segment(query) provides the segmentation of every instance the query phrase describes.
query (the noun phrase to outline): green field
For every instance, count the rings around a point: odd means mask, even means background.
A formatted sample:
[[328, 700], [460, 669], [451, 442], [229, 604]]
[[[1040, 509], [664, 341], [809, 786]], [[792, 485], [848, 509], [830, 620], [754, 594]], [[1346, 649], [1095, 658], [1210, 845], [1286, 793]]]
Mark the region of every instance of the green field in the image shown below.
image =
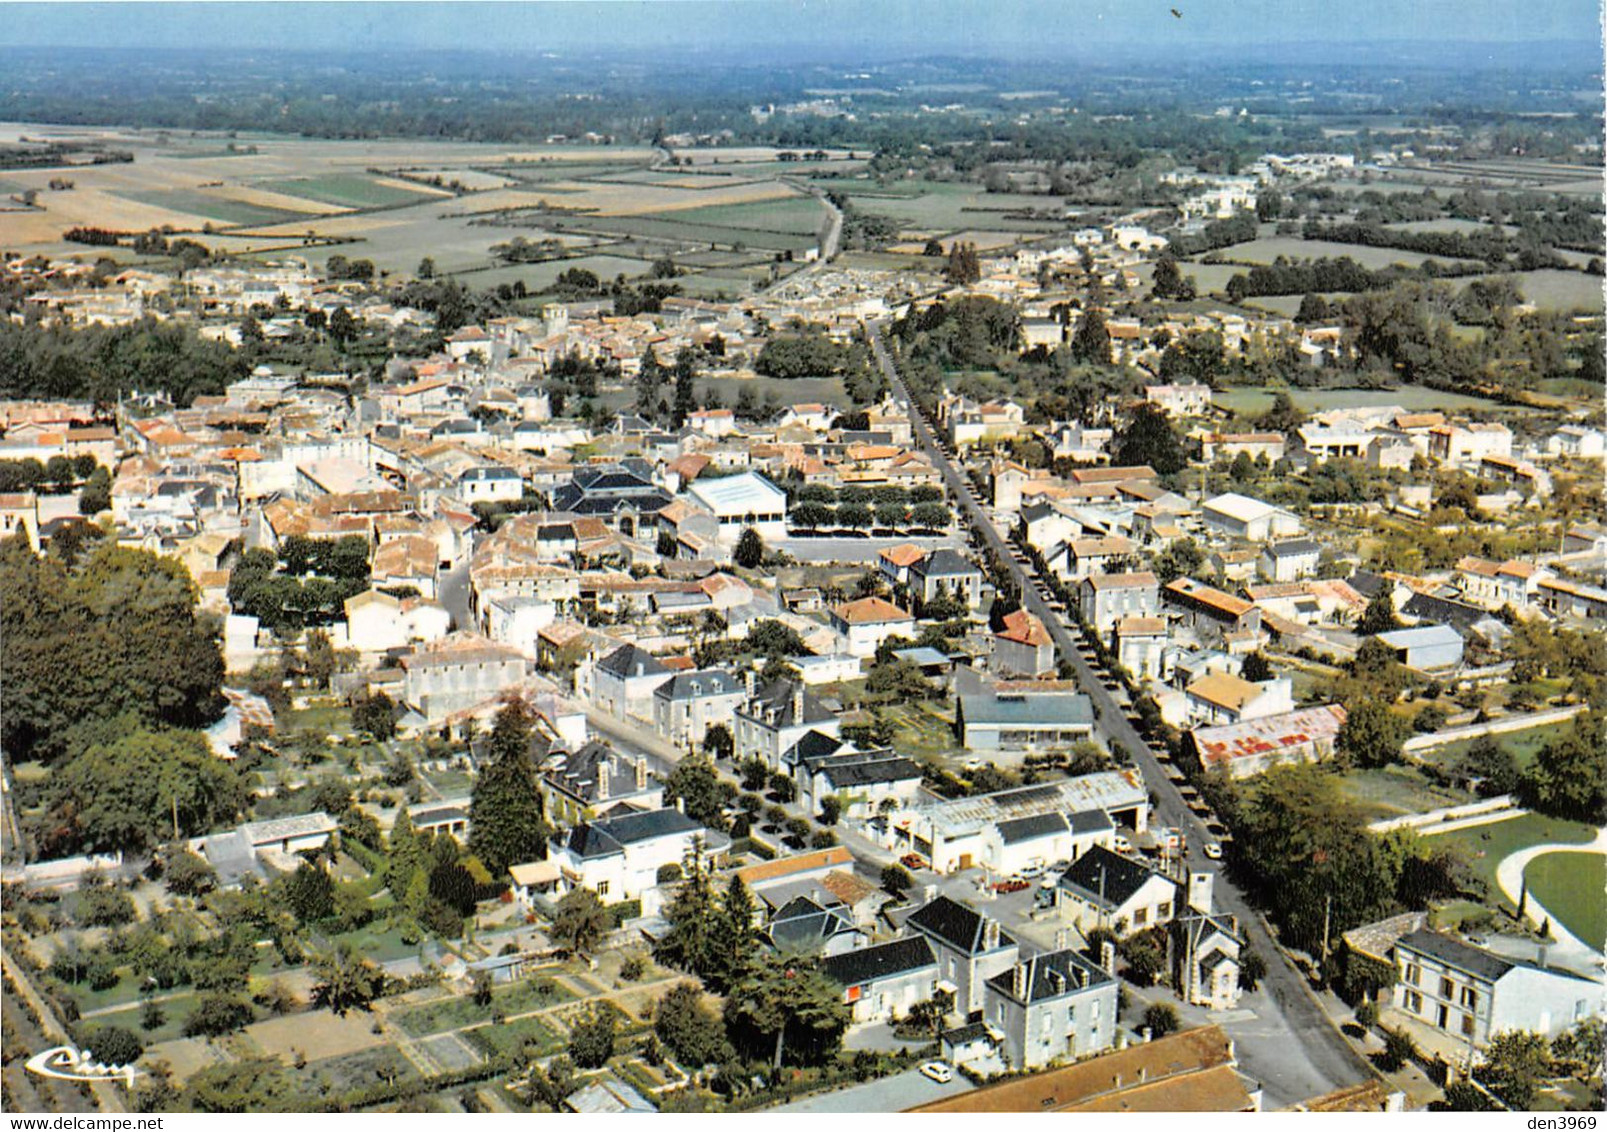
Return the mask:
[[1464, 804], [1472, 800], [1469, 794], [1440, 787], [1429, 782], [1419, 769], [1402, 766], [1392, 766], [1382, 768], [1351, 770], [1340, 778], [1342, 791], [1365, 811], [1368, 821], [1426, 812], [1443, 807]]
[[[1297, 408], [1309, 413], [1334, 409], [1398, 404], [1407, 411], [1424, 411], [1434, 409], [1502, 412], [1504, 407], [1485, 399], [1419, 387], [1408, 386], [1382, 390], [1342, 389], [1287, 390]], [[1275, 390], [1238, 386], [1212, 395], [1214, 405], [1237, 413], [1252, 414], [1263, 412], [1273, 405]]]
[[572, 269], [588, 270], [596, 274], [601, 281], [609, 282], [622, 273], [629, 279], [649, 273], [651, 264], [645, 260], [609, 255], [596, 255], [525, 264], [510, 264], [485, 270], [473, 270], [457, 275], [461, 282], [476, 289], [482, 290], [523, 279], [530, 292], [539, 292], [552, 286], [560, 274]]
[[1380, 248], [1318, 240], [1307, 240], [1291, 236], [1275, 236], [1232, 246], [1221, 251], [1222, 258], [1249, 264], [1271, 264], [1280, 256], [1291, 260], [1346, 257], [1370, 270], [1379, 270], [1396, 264], [1415, 266], [1432, 257], [1417, 253], [1388, 248]]
[[1006, 218], [1003, 213], [1047, 203], [1044, 198], [992, 195], [973, 184], [938, 182], [905, 182], [893, 190], [870, 186], [860, 189], [850, 182], [836, 186], [849, 194], [853, 205], [862, 212], [896, 219], [905, 229], [923, 232], [949, 232], [976, 228], [1032, 232], [1058, 230], [1064, 227], [1061, 223]]
[[142, 1006], [134, 1005], [124, 1010], [115, 1011], [83, 1020], [76, 1025], [86, 1031], [103, 1027], [121, 1027], [137, 1035], [148, 1046], [182, 1037], [185, 1023], [199, 1000], [199, 995], [187, 993], [157, 1003], [164, 1016], [163, 1023], [149, 1031], [141, 1027]]
[[260, 226], [304, 219], [308, 214], [273, 208], [226, 198], [201, 190], [173, 189], [164, 190], [122, 191], [118, 195], [130, 200], [191, 214], [205, 216], [234, 226]]
[[342, 207], [358, 209], [394, 206], [442, 198], [435, 193], [382, 184], [372, 177], [349, 174], [331, 174], [322, 176], [263, 182], [256, 186], [262, 189]]
[[1529, 891], [1577, 937], [1599, 950], [1607, 938], [1607, 856], [1598, 853], [1556, 852], [1545, 854], [1531, 861], [1524, 872]]
[[813, 197], [792, 197], [773, 200], [711, 206], [677, 211], [666, 216], [673, 219], [735, 228], [813, 236], [819, 233], [828, 218], [825, 210]]
[[[1493, 737], [1499, 746], [1513, 755], [1520, 767], [1527, 768], [1538, 752], [1546, 743], [1571, 729], [1571, 723], [1560, 723], [1500, 734]], [[1477, 740], [1464, 740], [1431, 749], [1421, 753], [1421, 759], [1446, 767], [1454, 766], [1472, 747]]]
[[1491, 905], [1504, 902], [1496, 878], [1496, 869], [1502, 859], [1519, 850], [1537, 845], [1556, 843], [1587, 843], [1593, 840], [1598, 832], [1586, 823], [1572, 822], [1530, 813], [1516, 818], [1424, 837], [1424, 844], [1432, 848], [1451, 846], [1461, 849], [1469, 860], [1476, 875], [1489, 885]]
[[1600, 314], [1603, 309], [1603, 281], [1601, 277], [1578, 272], [1555, 270], [1539, 270], [1517, 274], [1516, 279], [1522, 296], [1542, 310], [1557, 311], [1578, 311]]

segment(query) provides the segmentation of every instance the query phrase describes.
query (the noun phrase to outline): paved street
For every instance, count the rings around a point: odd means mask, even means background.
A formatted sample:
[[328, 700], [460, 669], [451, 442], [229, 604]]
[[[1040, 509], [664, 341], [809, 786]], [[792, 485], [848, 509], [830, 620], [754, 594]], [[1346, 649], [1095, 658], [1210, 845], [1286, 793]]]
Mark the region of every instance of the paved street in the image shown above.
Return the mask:
[[[966, 520], [1008, 568], [1021, 593], [1022, 604], [1043, 622], [1054, 640], [1060, 657], [1070, 662], [1077, 684], [1093, 700], [1097, 725], [1110, 744], [1119, 744], [1133, 756], [1155, 801], [1153, 822], [1185, 831], [1190, 869], [1216, 868], [1201, 855], [1200, 846], [1216, 839], [1186, 804], [1178, 788], [1081, 650], [1064, 620], [1050, 609], [1035, 580], [988, 518], [969, 480], [962, 475], [937, 441], [923, 413], [898, 374], [876, 324], [867, 324], [873, 351], [896, 395], [911, 405], [911, 419], [918, 444], [934, 459]], [[1236, 916], [1250, 947], [1266, 958], [1268, 970], [1263, 984], [1268, 1001], [1267, 1020], [1276, 1012], [1289, 1037], [1287, 1041], [1268, 1041], [1264, 1054], [1248, 1049], [1241, 1052], [1244, 1071], [1264, 1081], [1308, 1080], [1311, 1096], [1361, 1082], [1376, 1075], [1334, 1027], [1301, 975], [1277, 946], [1265, 926], [1224, 873], [1218, 872], [1214, 888], [1216, 910]]]
[[947, 547], [964, 553], [967, 543], [962, 534], [941, 536], [902, 536], [805, 538], [795, 537], [773, 540], [772, 549], [784, 551], [800, 562], [813, 563], [844, 562], [874, 567], [876, 556], [881, 550], [910, 543], [929, 551]]
[[915, 1106], [970, 1091], [975, 1086], [958, 1074], [948, 1083], [940, 1084], [927, 1078], [913, 1068], [897, 1075], [765, 1110], [769, 1113], [857, 1113], [900, 1112]]

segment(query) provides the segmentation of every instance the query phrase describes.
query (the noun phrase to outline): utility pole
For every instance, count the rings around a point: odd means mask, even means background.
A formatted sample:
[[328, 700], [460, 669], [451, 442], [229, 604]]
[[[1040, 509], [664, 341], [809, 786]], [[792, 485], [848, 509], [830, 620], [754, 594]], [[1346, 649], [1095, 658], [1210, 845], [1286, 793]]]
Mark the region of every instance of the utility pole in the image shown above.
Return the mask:
[[180, 835], [176, 792], [172, 796], [172, 813], [173, 835], [175, 842], [179, 841]]
[[1330, 892], [1325, 899], [1325, 907], [1322, 942], [1322, 971], [1325, 979], [1327, 974], [1329, 952], [1329, 935], [1331, 914], [1332, 896]]

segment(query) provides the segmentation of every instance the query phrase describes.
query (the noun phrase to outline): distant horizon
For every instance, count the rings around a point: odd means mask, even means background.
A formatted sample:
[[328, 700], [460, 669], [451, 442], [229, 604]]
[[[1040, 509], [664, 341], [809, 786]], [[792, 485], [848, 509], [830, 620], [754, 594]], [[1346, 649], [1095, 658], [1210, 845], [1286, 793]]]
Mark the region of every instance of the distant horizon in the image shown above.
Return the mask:
[[[751, 51], [803, 60], [889, 62], [925, 57], [1078, 60], [1222, 61], [1267, 54], [1361, 66], [1434, 60], [1464, 64], [1484, 55], [1497, 66], [1601, 65], [1601, 8], [1588, 0], [1561, 0], [1522, 6], [1488, 0], [1424, 0], [1409, 9], [1390, 0], [1356, 0], [1343, 6], [1319, 0], [996, 0], [614, 0], [547, 0], [543, 2], [281, 3], [239, 0], [225, 3], [4, 3], [0, 49], [175, 49], [325, 53], [430, 51], [509, 56], [538, 54], [631, 56], [671, 51], [717, 56]], [[1344, 33], [1320, 39], [1313, 34], [1329, 27]], [[479, 33], [495, 26], [494, 41]]]

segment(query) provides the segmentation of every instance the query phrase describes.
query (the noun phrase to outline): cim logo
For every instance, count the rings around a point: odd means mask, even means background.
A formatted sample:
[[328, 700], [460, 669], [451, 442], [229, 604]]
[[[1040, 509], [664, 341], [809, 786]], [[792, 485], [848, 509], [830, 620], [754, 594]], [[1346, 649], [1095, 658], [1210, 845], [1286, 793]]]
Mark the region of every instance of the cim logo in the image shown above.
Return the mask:
[[25, 1062], [26, 1070], [39, 1076], [71, 1081], [83, 1081], [90, 1082], [121, 1079], [131, 1090], [134, 1086], [134, 1080], [144, 1074], [132, 1065], [117, 1066], [101, 1064], [93, 1060], [92, 1052], [82, 1052], [71, 1046], [59, 1046], [42, 1051]]

